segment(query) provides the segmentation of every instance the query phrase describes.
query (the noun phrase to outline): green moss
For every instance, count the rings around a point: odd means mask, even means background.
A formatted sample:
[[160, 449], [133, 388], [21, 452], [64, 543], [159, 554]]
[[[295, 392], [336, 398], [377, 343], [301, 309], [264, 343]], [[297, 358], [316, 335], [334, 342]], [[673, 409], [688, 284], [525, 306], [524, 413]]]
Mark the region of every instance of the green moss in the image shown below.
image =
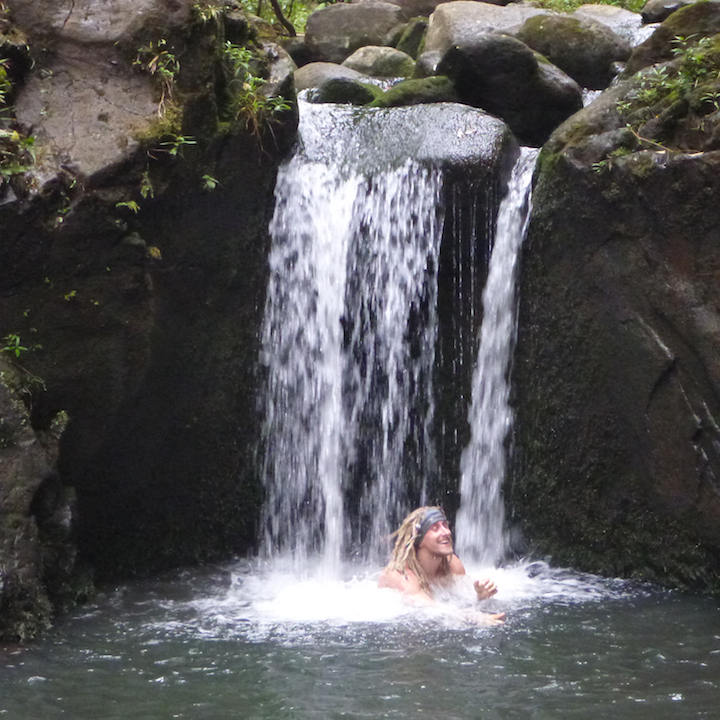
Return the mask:
[[358, 105], [366, 105], [373, 102], [382, 91], [377, 86], [352, 79], [339, 77], [330, 79], [314, 92], [311, 101], [319, 103], [336, 103]]
[[453, 82], [448, 78], [441, 75], [427, 78], [406, 80], [397, 84], [371, 102], [369, 107], [395, 107], [427, 103], [450, 102], [458, 102]]
[[428, 19], [424, 17], [418, 17], [410, 20], [404, 30], [395, 48], [405, 53], [414, 59], [417, 59], [423, 46], [428, 26]]
[[541, 151], [538, 157], [535, 174], [539, 182], [554, 185], [556, 176], [561, 172], [565, 162], [561, 152], [553, 151], [546, 146], [541, 149]]
[[147, 128], [137, 133], [133, 138], [145, 146], [152, 146], [172, 136], [176, 136], [182, 134], [182, 127], [183, 111], [181, 107], [173, 102], [166, 105], [164, 112], [154, 117]]

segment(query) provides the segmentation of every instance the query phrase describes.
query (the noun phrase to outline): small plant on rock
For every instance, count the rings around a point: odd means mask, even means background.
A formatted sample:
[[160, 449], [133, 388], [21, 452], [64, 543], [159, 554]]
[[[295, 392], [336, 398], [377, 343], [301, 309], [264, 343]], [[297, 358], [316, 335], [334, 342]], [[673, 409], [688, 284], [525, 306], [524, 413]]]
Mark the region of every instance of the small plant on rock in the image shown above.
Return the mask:
[[8, 62], [6, 58], [0, 58], [0, 105], [5, 104], [6, 98], [12, 87], [7, 71], [7, 66]]
[[253, 66], [255, 58], [251, 49], [238, 46], [228, 41], [223, 47], [223, 59], [229, 75], [228, 87], [230, 95], [230, 103], [229, 110], [234, 120], [245, 120], [246, 128], [254, 135], [259, 136], [261, 128], [272, 118], [279, 113], [289, 109], [289, 104], [282, 96], [270, 97], [261, 91], [267, 81], [255, 74]]
[[705, 118], [720, 108], [718, 86], [720, 79], [720, 47], [715, 37], [701, 37], [675, 37], [672, 50], [675, 59], [671, 62], [642, 70], [635, 75], [636, 87], [615, 106], [627, 123], [627, 127], [641, 144], [663, 151], [672, 151], [674, 143], [672, 139], [674, 130], [682, 122], [693, 131], [705, 132]]
[[180, 69], [180, 64], [176, 56], [172, 53], [166, 40], [161, 38], [157, 43], [150, 42], [147, 46], [140, 48], [133, 64], [140, 67], [152, 75], [156, 75], [161, 79], [162, 87], [162, 93], [158, 108], [158, 116], [162, 117], [165, 112], [166, 105], [172, 98], [175, 79]]
[[677, 81], [677, 87], [687, 92], [691, 91], [707, 80], [720, 79], [720, 72], [710, 51], [713, 45], [713, 37], [703, 37], [693, 43], [693, 36], [685, 37], [677, 36], [673, 42], [673, 54], [680, 59]]
[[214, 21], [221, 17], [225, 9], [223, 5], [213, 5], [205, 3], [197, 3], [192, 6], [192, 11], [196, 18], [197, 18], [204, 23]]
[[19, 335], [15, 333], [11, 333], [4, 337], [2, 341], [4, 344], [0, 349], [0, 353], [7, 354], [19, 358], [23, 353], [28, 352], [30, 348], [26, 347], [23, 343]]
[[711, 53], [714, 43], [712, 37], [704, 37], [694, 41], [692, 36], [686, 38], [678, 36], [674, 39], [672, 52], [676, 59], [675, 67], [663, 65], [639, 72], [636, 76], [640, 79], [640, 85], [630, 103], [626, 101], [618, 104], [618, 109], [625, 111], [638, 106], [651, 106], [667, 98], [672, 101], [680, 100], [706, 82], [717, 82], [720, 78], [720, 70], [717, 53]]
[[23, 136], [16, 130], [8, 130], [0, 128], [0, 177], [8, 177], [26, 172], [35, 161], [35, 138], [31, 136]]

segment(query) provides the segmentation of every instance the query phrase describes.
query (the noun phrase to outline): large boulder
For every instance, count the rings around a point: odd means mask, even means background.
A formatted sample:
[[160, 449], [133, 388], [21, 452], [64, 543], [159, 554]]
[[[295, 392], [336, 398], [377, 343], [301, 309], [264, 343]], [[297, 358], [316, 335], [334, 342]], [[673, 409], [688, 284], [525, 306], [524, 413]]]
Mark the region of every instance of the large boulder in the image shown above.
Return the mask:
[[615, 63], [624, 62], [629, 57], [631, 50], [630, 44], [599, 21], [579, 17], [540, 15], [528, 18], [515, 36], [531, 48], [540, 53], [584, 87], [591, 89], [605, 89], [616, 75]]
[[389, 45], [396, 41], [405, 23], [405, 17], [402, 10], [396, 5], [380, 2], [373, 3], [351, 4], [341, 3], [327, 6], [311, 14], [307, 22], [305, 37], [306, 48], [312, 60], [340, 63], [361, 47], [368, 45]]
[[333, 142], [329, 143], [319, 132], [305, 139], [304, 151], [307, 157], [342, 166], [351, 161], [358, 171], [368, 175], [404, 163], [409, 157], [420, 164], [437, 166], [446, 169], [448, 185], [458, 178], [467, 185], [468, 177], [506, 181], [518, 152], [517, 142], [503, 121], [479, 109], [460, 104], [448, 103], [436, 103], [388, 108], [349, 108], [332, 121]]
[[518, 341], [514, 380], [517, 412], [514, 478], [509, 491], [509, 503], [532, 543], [557, 561], [603, 574], [631, 576], [720, 592], [720, 367], [720, 206], [714, 199], [720, 196], [720, 117], [715, 104], [701, 98], [719, 96], [720, 53], [692, 81], [692, 67], [679, 57], [660, 74], [649, 70], [610, 89], [559, 128], [544, 147], [539, 160], [531, 221], [524, 250]]
[[372, 102], [382, 91], [378, 88], [360, 80], [344, 77], [335, 77], [327, 80], [309, 95], [310, 102], [317, 103], [333, 103], [357, 105], [366, 105]]
[[522, 25], [529, 17], [548, 12], [529, 5], [514, 3], [503, 7], [483, 2], [474, 2], [466, 0], [455, 0], [438, 6], [430, 19], [423, 52], [439, 52], [443, 54], [454, 46], [471, 43], [480, 33], [497, 32], [507, 32]]
[[405, 53], [390, 47], [364, 46], [356, 51], [342, 63], [346, 67], [373, 77], [387, 78], [392, 77], [411, 77], [415, 68], [415, 61]]
[[454, 82], [461, 101], [484, 109], [506, 121], [521, 143], [538, 146], [545, 142], [553, 130], [568, 117], [582, 107], [582, 92], [577, 84], [560, 70], [513, 37], [491, 33], [480, 33], [470, 42], [455, 46], [446, 52], [437, 69], [437, 74], [449, 76]]
[[319, 88], [330, 80], [343, 79], [362, 81], [367, 79], [363, 73], [348, 67], [334, 63], [322, 62], [313, 62], [303, 66], [295, 72], [295, 87], [298, 92], [310, 88]]

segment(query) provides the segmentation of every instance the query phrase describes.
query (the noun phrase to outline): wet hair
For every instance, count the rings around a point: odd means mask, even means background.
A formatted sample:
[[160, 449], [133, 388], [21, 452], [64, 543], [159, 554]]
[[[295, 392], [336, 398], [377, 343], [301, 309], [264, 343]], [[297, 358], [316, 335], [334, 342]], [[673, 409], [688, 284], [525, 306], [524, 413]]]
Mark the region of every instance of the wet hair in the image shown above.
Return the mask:
[[[445, 518], [444, 512], [441, 508], [433, 506], [425, 506], [417, 509], [410, 513], [403, 521], [398, 529], [391, 536], [396, 538], [390, 561], [384, 570], [388, 572], [398, 571], [407, 577], [407, 570], [412, 571], [418, 579], [421, 589], [431, 595], [432, 592], [429, 581], [417, 558], [417, 548], [431, 525]], [[450, 557], [442, 558], [441, 574], [450, 574]], [[429, 526], [425, 527], [423, 521], [427, 513], [431, 520], [438, 513], [442, 514], [442, 518], [438, 517]]]

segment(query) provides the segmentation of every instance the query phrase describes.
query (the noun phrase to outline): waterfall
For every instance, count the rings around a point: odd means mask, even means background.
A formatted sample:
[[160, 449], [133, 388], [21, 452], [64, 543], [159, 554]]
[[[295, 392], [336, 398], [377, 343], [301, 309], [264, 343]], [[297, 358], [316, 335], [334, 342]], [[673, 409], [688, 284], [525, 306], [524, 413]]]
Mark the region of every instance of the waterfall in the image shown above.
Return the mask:
[[299, 155], [281, 171], [276, 184], [276, 208], [270, 229], [274, 240], [270, 258], [270, 277], [263, 332], [263, 359], [269, 370], [265, 414], [266, 530], [266, 547], [284, 549], [297, 554], [324, 551], [327, 565], [337, 567], [342, 538], [342, 442], [346, 431], [342, 406], [343, 332], [341, 323], [346, 282], [346, 261], [350, 237], [349, 229], [360, 178], [342, 178], [337, 170], [319, 163], [305, 162]]
[[496, 233], [483, 295], [483, 316], [477, 360], [473, 375], [472, 402], [469, 414], [471, 438], [461, 457], [461, 502], [456, 525], [456, 543], [463, 556], [485, 565], [495, 564], [505, 556], [508, 546], [505, 530], [502, 486], [505, 476], [507, 449], [506, 444], [513, 417], [509, 401], [510, 386], [509, 382], [510, 362], [516, 334], [516, 269], [520, 247], [525, 235], [531, 207], [531, 186], [537, 151], [523, 148], [521, 156], [513, 171], [507, 193], [499, 208]]
[[330, 109], [304, 105], [301, 117], [301, 149], [281, 168], [276, 187], [276, 209], [271, 224], [270, 276], [262, 340], [262, 361], [267, 370], [264, 429], [265, 526], [265, 554], [294, 556], [299, 567], [307, 565], [307, 556], [317, 556], [328, 574], [337, 573], [343, 547], [360, 544], [379, 557], [381, 544], [404, 509], [419, 457], [421, 477], [427, 477], [435, 460], [431, 445], [434, 349], [437, 330], [436, 307], [438, 254], [442, 232], [441, 172], [408, 159], [385, 167], [361, 171], [350, 163], [352, 114], [338, 108], [332, 118], [333, 132], [326, 132]]

